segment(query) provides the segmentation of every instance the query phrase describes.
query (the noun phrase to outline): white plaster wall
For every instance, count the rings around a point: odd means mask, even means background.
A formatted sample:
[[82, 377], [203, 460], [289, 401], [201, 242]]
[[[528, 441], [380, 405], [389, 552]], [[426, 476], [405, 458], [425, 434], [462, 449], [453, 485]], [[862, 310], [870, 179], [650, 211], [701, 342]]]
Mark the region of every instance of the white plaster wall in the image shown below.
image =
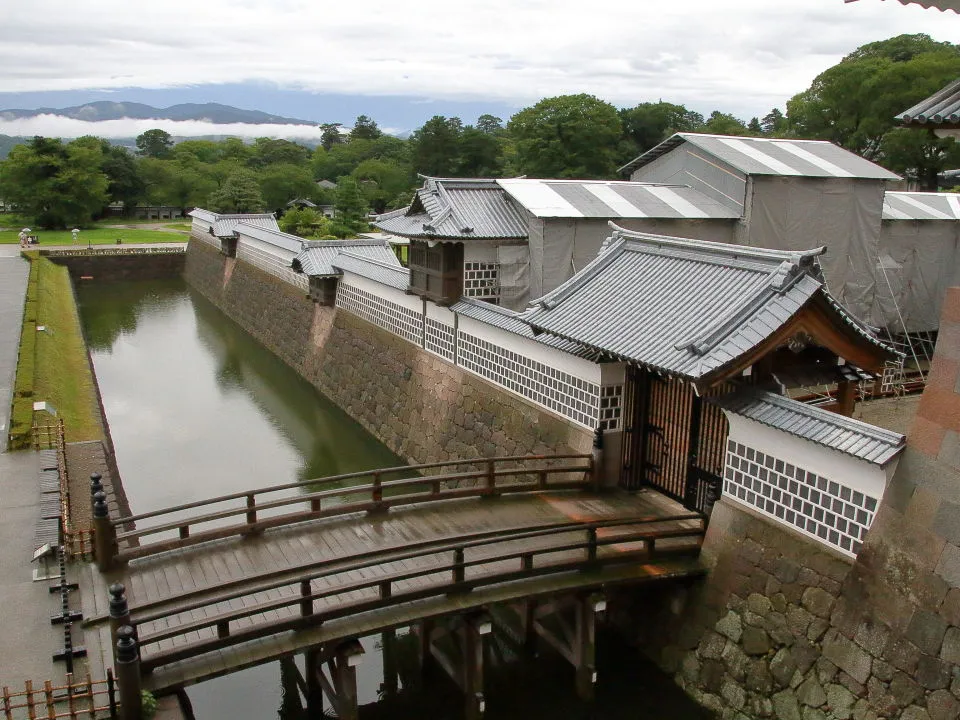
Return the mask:
[[730, 426], [729, 439], [763, 452], [878, 499], [882, 498], [886, 485], [896, 468], [897, 460], [895, 459], [882, 468], [872, 463], [857, 459], [849, 455], [797, 437], [735, 414], [725, 411]]
[[599, 365], [548, 347], [534, 341], [483, 323], [471, 318], [460, 316], [458, 328], [460, 332], [464, 332], [569, 374], [580, 379], [599, 385], [601, 380], [601, 370]]
[[418, 296], [410, 295], [394, 288], [346, 271], [343, 274], [342, 282], [365, 291], [422, 315], [423, 311], [423, 302]]
[[456, 318], [456, 314], [446, 307], [439, 306], [432, 302], [428, 301], [425, 304], [427, 317], [450, 327], [454, 327]]
[[464, 242], [464, 263], [471, 262], [475, 262], [494, 263], [498, 262], [497, 247], [495, 243], [491, 241], [482, 241], [481, 240]]

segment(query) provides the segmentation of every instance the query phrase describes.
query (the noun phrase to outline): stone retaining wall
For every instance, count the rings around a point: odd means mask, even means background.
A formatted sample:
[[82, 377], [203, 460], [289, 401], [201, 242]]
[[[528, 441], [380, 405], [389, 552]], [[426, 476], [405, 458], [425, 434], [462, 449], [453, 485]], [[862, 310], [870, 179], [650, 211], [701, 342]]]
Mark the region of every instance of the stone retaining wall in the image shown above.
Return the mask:
[[190, 284], [398, 454], [412, 462], [426, 462], [487, 455], [591, 451], [592, 433], [497, 387], [384, 330], [343, 311], [317, 305], [292, 286], [245, 263], [225, 257], [206, 244], [195, 241], [188, 246], [185, 277]]
[[53, 251], [46, 255], [53, 263], [67, 267], [71, 277], [75, 282], [82, 277], [96, 281], [147, 280], [177, 277], [184, 272], [185, 254], [176, 252], [165, 252], [151, 253], [143, 251], [132, 254], [124, 254], [58, 255]]

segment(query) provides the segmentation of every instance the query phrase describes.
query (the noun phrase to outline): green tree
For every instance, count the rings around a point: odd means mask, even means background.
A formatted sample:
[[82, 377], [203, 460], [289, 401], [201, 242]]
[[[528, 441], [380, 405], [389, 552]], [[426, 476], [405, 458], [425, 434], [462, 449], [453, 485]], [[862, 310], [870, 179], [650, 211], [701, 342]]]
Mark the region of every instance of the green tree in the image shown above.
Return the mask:
[[253, 154], [250, 164], [258, 168], [276, 164], [299, 165], [306, 163], [311, 154], [310, 149], [302, 145], [285, 139], [265, 138], [257, 138], [252, 146]]
[[693, 132], [699, 130], [704, 124], [703, 116], [680, 105], [661, 101], [656, 103], [641, 103], [635, 107], [619, 111], [625, 139], [631, 143], [626, 152], [629, 160], [650, 149], [677, 132]]
[[350, 133], [350, 137], [351, 141], [358, 139], [375, 140], [383, 134], [374, 120], [365, 115], [358, 116]]
[[581, 94], [556, 97], [542, 100], [532, 107], [521, 110], [510, 119], [508, 128], [516, 144], [516, 164], [521, 172], [537, 177], [605, 178], [615, 175], [618, 145], [622, 132], [622, 124], [617, 111], [613, 106], [590, 95]]
[[262, 171], [259, 178], [259, 186], [266, 207], [275, 210], [279, 210], [285, 208], [288, 202], [299, 198], [310, 199], [315, 195], [316, 186], [311, 171], [305, 164], [301, 165], [287, 163], [271, 165]]
[[759, 118], [754, 117], [748, 122], [747, 128], [750, 133], [758, 135], [763, 133], [763, 130]]
[[[933, 93], [960, 75], [960, 46], [933, 40], [925, 34], [900, 36], [864, 45], [815, 78], [810, 88], [795, 96], [787, 103], [787, 117], [790, 134], [801, 137], [826, 139], [877, 162], [902, 162], [907, 155], [903, 153], [903, 140], [884, 141], [885, 136], [894, 129], [894, 116]], [[915, 147], [914, 157], [931, 160], [940, 154], [936, 149]], [[926, 166], [921, 172], [929, 179], [931, 171]], [[925, 181], [925, 189], [935, 189]], [[933, 142], [931, 136], [923, 135], [929, 142]]]
[[960, 142], [953, 138], [939, 138], [929, 129], [894, 128], [885, 133], [881, 141], [880, 152], [884, 165], [893, 171], [915, 177], [921, 187], [931, 191], [938, 190], [938, 176], [943, 170], [960, 166]]
[[503, 174], [504, 160], [505, 131], [499, 118], [489, 115], [484, 115], [479, 118], [476, 126], [468, 126], [462, 130], [459, 141], [460, 150], [457, 174], [463, 177], [497, 177]]
[[0, 166], [0, 195], [22, 214], [32, 219], [32, 223], [44, 228], [56, 228], [85, 225], [107, 205], [109, 181], [102, 169], [104, 159], [100, 141], [95, 138], [82, 138], [65, 145], [61, 141], [37, 136], [29, 143], [14, 147], [7, 159]]
[[416, 172], [431, 176], [448, 176], [455, 175], [460, 163], [460, 141], [463, 130], [462, 120], [455, 117], [434, 116], [412, 134], [410, 139], [412, 163]]
[[779, 136], [785, 133], [788, 129], [788, 123], [786, 118], [779, 108], [773, 108], [760, 122], [760, 126], [763, 133], [767, 135], [775, 135]]
[[752, 134], [745, 123], [741, 120], [730, 114], [715, 111], [708, 117], [701, 131], [713, 134], [724, 135], [746, 136]]
[[391, 160], [369, 159], [359, 164], [353, 171], [351, 175], [357, 182], [367, 204], [377, 213], [383, 212], [400, 195], [411, 188], [413, 180], [409, 166], [402, 166]]
[[321, 140], [321, 146], [326, 150], [330, 150], [333, 146], [344, 142], [344, 137], [340, 131], [341, 123], [329, 123], [320, 125], [322, 129]]
[[330, 220], [313, 208], [290, 208], [279, 218], [278, 225], [282, 231], [306, 238], [320, 238], [330, 236]]
[[208, 201], [209, 209], [223, 213], [251, 213], [262, 212], [264, 207], [264, 201], [260, 191], [256, 174], [246, 168], [237, 168], [224, 181], [218, 189], [211, 193]]
[[356, 179], [350, 176], [346, 176], [338, 180], [334, 210], [334, 222], [331, 229], [332, 233], [338, 237], [351, 237], [367, 229], [368, 225], [365, 218], [368, 208]]
[[139, 172], [135, 159], [126, 148], [112, 145], [105, 140], [99, 140], [103, 159], [101, 169], [108, 179], [108, 192], [110, 201], [123, 203], [125, 210], [134, 207], [146, 196], [146, 185]]
[[161, 129], [151, 129], [143, 133], [136, 138], [136, 146], [141, 156], [160, 159], [170, 157], [172, 148], [174, 143], [170, 134]]
[[190, 162], [213, 163], [219, 159], [221, 152], [219, 143], [208, 140], [184, 140], [174, 147], [172, 152], [174, 159], [180, 162]]

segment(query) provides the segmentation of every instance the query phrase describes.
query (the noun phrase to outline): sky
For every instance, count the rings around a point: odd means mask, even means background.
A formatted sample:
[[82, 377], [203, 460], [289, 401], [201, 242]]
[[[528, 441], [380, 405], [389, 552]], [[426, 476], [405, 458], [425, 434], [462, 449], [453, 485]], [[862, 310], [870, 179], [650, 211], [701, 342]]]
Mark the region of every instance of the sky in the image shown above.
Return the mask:
[[[350, 122], [365, 113], [391, 132], [410, 132], [434, 114], [462, 117], [468, 123], [486, 111], [506, 119], [515, 111], [549, 95], [586, 92], [623, 107], [664, 99], [707, 114], [716, 108], [742, 118], [761, 117], [810, 85], [814, 77], [860, 45], [905, 33], [926, 33], [938, 40], [960, 43], [960, 15], [880, 0], [687, 0], [681, 3], [646, 0], [421, 0], [415, 2], [283, 0], [140, 0], [36, 0], [1, 3], [0, 15], [0, 108], [62, 107], [102, 99], [144, 102], [161, 108], [179, 102], [216, 102], [319, 122]], [[27, 123], [0, 123], [2, 134], [83, 134], [82, 128], [49, 118]], [[131, 122], [96, 134], [127, 137], [143, 131]], [[269, 134], [313, 132], [280, 128]], [[219, 135], [217, 127], [190, 130]]]

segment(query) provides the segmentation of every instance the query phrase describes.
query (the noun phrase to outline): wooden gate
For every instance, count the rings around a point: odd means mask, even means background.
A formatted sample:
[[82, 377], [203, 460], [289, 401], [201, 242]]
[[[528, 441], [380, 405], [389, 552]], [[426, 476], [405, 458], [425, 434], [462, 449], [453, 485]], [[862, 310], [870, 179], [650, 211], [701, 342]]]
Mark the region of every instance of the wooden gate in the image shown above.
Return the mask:
[[[627, 372], [625, 395], [625, 423], [621, 486], [632, 490], [649, 485], [682, 503], [689, 509], [705, 512], [720, 493], [728, 426], [722, 410], [695, 393], [689, 383], [662, 377], [630, 366]], [[706, 395], [713, 396], [729, 392], [730, 387], [725, 385], [708, 390]]]

